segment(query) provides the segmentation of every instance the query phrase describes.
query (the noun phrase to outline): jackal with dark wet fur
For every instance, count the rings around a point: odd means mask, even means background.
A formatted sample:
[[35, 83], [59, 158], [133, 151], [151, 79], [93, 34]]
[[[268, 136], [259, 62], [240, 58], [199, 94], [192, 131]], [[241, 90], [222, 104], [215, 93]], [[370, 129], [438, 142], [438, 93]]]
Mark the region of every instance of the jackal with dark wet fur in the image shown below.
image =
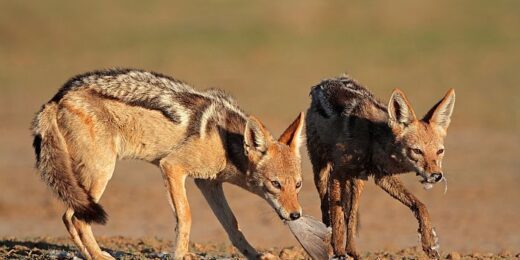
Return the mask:
[[302, 181], [299, 150], [304, 119], [302, 112], [279, 138], [275, 139], [259, 120], [244, 113], [230, 96], [219, 90], [197, 91], [185, 83], [159, 73], [130, 69], [112, 69], [83, 74], [70, 79], [49, 102], [45, 103], [35, 118], [32, 127], [38, 169], [43, 179], [68, 207], [62, 219], [73, 240], [87, 259], [114, 259], [99, 248], [91, 229], [90, 223], [106, 223], [107, 214], [98, 203], [113, 173], [116, 161], [122, 159], [140, 159], [157, 165], [161, 170], [176, 219], [174, 254], [175, 259], [189, 258], [188, 246], [191, 223], [191, 214], [186, 196], [185, 183], [187, 177], [193, 178], [234, 245], [249, 259], [270, 256], [258, 252], [251, 246], [242, 233], [224, 195], [222, 183], [227, 182], [241, 187], [265, 199], [281, 218], [288, 221], [298, 219], [303, 213], [297, 197]]
[[387, 106], [379, 101], [364, 87], [348, 76], [324, 80], [311, 90], [311, 105], [307, 112], [306, 125], [307, 145], [313, 167], [315, 184], [321, 200], [322, 221], [332, 227], [331, 254], [337, 257], [343, 257], [347, 254], [359, 260], [359, 255], [354, 242], [356, 232], [359, 201], [365, 181], [372, 175], [376, 184], [393, 197], [411, 209], [419, 222], [419, 230], [423, 250], [432, 258], [439, 258], [437, 236], [431, 224], [428, 212], [424, 204], [405, 188], [396, 175], [408, 172], [414, 172], [420, 177], [423, 184], [429, 186], [445, 179], [441, 167], [445, 149], [443, 145], [455, 103], [455, 93], [453, 89], [449, 90], [443, 99], [436, 103], [422, 119], [418, 119], [407, 98], [401, 90], [395, 88]]

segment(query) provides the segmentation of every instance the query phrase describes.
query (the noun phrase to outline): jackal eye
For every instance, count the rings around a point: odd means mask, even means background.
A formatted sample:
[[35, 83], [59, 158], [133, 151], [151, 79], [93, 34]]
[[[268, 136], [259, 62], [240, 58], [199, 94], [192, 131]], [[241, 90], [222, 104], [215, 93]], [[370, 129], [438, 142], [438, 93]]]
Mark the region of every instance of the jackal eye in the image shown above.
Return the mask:
[[439, 155], [443, 153], [444, 153], [444, 149], [440, 149], [437, 151], [437, 155]]
[[299, 180], [296, 184], [296, 189], [300, 188], [302, 186], [302, 182], [300, 181]]
[[271, 181], [272, 186], [276, 188], [276, 189], [280, 189], [281, 187], [281, 186], [280, 182], [276, 181]]
[[419, 155], [423, 155], [423, 151], [420, 149], [416, 148], [412, 148], [411, 151], [415, 154]]

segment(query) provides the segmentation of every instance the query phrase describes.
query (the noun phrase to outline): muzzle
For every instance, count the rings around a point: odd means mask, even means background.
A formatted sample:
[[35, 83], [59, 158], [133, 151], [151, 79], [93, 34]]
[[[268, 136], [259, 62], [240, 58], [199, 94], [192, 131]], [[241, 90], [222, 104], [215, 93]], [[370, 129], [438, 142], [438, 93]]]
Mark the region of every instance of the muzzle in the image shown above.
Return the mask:
[[444, 176], [443, 173], [438, 172], [429, 174], [422, 172], [421, 173], [417, 172], [416, 175], [423, 177], [421, 178], [423, 179], [419, 181], [423, 184], [424, 189], [427, 190], [431, 189], [433, 186], [433, 184], [435, 184], [439, 182], [444, 181], [445, 185], [445, 189], [444, 193], [448, 192], [447, 191], [447, 180]]

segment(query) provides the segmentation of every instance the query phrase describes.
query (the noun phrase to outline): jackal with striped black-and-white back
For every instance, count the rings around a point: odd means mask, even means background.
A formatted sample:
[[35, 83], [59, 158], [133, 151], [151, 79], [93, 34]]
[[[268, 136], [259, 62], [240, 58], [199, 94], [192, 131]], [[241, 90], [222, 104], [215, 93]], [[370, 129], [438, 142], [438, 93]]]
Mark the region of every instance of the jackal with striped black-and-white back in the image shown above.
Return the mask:
[[248, 242], [238, 227], [235, 217], [225, 199], [222, 183], [227, 182], [241, 187], [265, 199], [282, 219], [289, 221], [300, 218], [302, 211], [297, 195], [301, 187], [301, 172], [299, 148], [304, 117], [302, 112], [279, 138], [275, 139], [259, 120], [244, 113], [230, 96], [219, 90], [197, 91], [185, 83], [157, 73], [131, 69], [110, 69], [83, 74], [70, 79], [49, 102], [45, 104], [35, 117], [32, 127], [38, 169], [43, 179], [68, 207], [62, 218], [71, 237], [84, 256], [89, 259], [113, 259], [109, 254], [101, 250], [93, 235], [90, 223], [104, 224], [107, 219], [106, 213], [98, 203], [113, 173], [116, 161], [122, 159], [139, 159], [155, 164], [161, 169], [177, 222], [175, 230], [174, 258], [179, 259], [190, 256], [188, 248], [191, 219], [190, 208], [186, 197], [185, 182], [187, 177], [193, 178], [234, 245], [249, 259], [268, 255], [259, 253]]

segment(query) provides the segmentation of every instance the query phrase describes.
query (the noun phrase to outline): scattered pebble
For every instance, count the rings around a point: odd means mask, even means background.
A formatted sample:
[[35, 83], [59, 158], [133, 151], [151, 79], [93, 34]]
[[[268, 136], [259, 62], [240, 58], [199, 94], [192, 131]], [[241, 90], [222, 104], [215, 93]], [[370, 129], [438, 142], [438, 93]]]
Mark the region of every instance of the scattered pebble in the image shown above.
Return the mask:
[[461, 259], [461, 255], [457, 252], [452, 252], [447, 255], [447, 259], [455, 260], [459, 260]]
[[477, 252], [473, 253], [469, 256], [479, 259], [483, 256], [479, 253]]
[[289, 248], [286, 248], [282, 249], [279, 255], [280, 259], [284, 260], [295, 259], [303, 259], [302, 257], [302, 253], [301, 251], [296, 249], [293, 247]]
[[[13, 259], [60, 260], [81, 260], [80, 254], [75, 246], [74, 247], [68, 238], [35, 238], [27, 240], [7, 239], [0, 239], [0, 259], [4, 259], [9, 260]], [[148, 239], [135, 239], [120, 237], [105, 238], [101, 237], [98, 241], [104, 250], [108, 252], [113, 256], [120, 260], [143, 259], [168, 260], [173, 259], [170, 253], [173, 245], [172, 241], [152, 238]], [[192, 243], [190, 246], [192, 252], [196, 253], [197, 259], [204, 260], [220, 260], [243, 259], [243, 256], [237, 253], [237, 250], [228, 244], [212, 244]], [[362, 252], [362, 259], [404, 259], [408, 260], [423, 259], [428, 259], [419, 246], [396, 251]], [[509, 259], [520, 258], [520, 253], [504, 250], [498, 254], [486, 253], [477, 253], [461, 254], [457, 252], [452, 252], [443, 254], [446, 258], [451, 260], [470, 259]], [[302, 260], [310, 260], [303, 249], [298, 246], [279, 249], [274, 248], [266, 250], [258, 249], [262, 252], [271, 252], [274, 258]]]
[[505, 258], [512, 257], [513, 255], [510, 251], [506, 250], [502, 250], [499, 254], [499, 256]]

